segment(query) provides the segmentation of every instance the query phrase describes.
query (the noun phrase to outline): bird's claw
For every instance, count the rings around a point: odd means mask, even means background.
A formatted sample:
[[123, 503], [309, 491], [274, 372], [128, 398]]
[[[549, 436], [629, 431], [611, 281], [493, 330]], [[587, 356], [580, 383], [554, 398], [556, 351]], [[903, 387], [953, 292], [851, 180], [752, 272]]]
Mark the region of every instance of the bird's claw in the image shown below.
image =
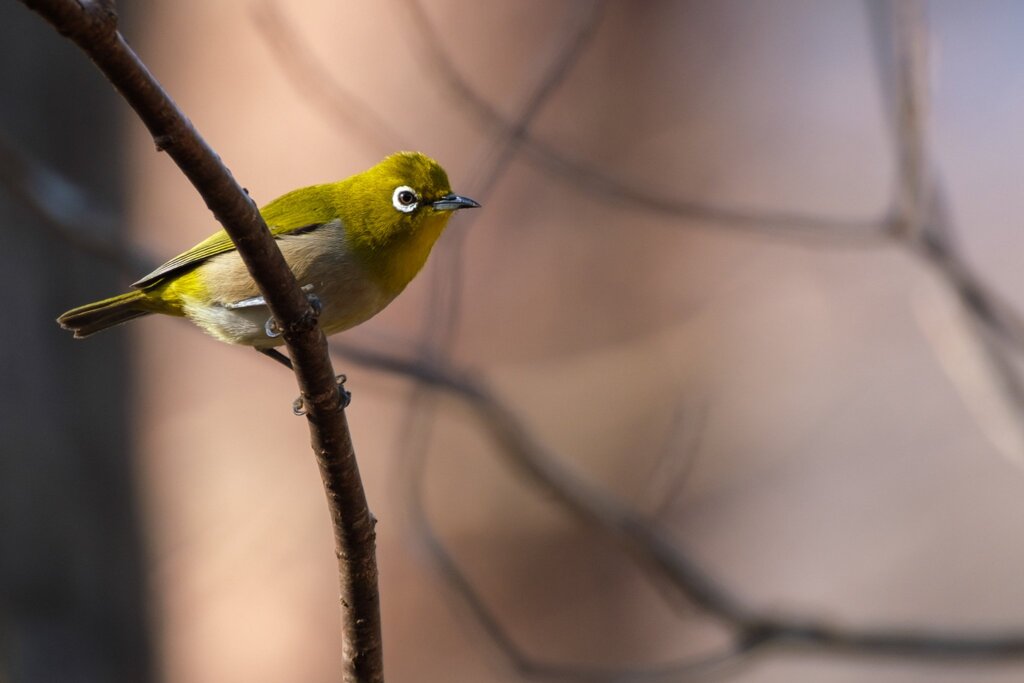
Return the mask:
[[320, 316], [323, 311], [323, 302], [315, 293], [307, 289], [307, 300], [317, 318]]
[[281, 335], [282, 331], [276, 319], [270, 316], [265, 323], [264, 328], [267, 337], [275, 338]]
[[[339, 396], [339, 400], [338, 411], [346, 409], [351, 404], [352, 396], [351, 392], [345, 389], [344, 385], [347, 380], [346, 375], [340, 374], [335, 378]], [[297, 416], [303, 416], [307, 414], [304, 400], [301, 395], [293, 401], [292, 408], [293, 414]]]
[[[321, 300], [312, 290], [313, 284], [302, 286], [302, 291], [306, 293], [307, 301], [318, 319], [323, 310], [323, 304]], [[283, 332], [279, 323], [274, 317], [269, 317], [265, 323], [264, 328], [267, 337], [274, 338], [280, 336]], [[257, 297], [262, 304], [263, 297]]]
[[335, 378], [339, 394], [339, 405], [338, 410], [344, 410], [351, 404], [352, 398], [352, 393], [345, 388], [344, 385], [347, 380], [346, 374], [340, 374]]

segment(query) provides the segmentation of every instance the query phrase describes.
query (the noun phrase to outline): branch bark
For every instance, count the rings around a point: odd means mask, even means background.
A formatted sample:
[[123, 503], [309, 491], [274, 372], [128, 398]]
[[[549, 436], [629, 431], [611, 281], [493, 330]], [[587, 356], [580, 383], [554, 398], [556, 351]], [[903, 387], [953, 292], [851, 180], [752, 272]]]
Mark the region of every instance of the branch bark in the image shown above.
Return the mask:
[[341, 592], [344, 680], [361, 683], [383, 681], [382, 652], [374, 525], [362, 486], [345, 413], [341, 405], [325, 336], [318, 326], [316, 313], [305, 298], [259, 213], [257, 207], [119, 33], [114, 0], [23, 0], [24, 4], [44, 17], [54, 28], [85, 52], [135, 111], [151, 133], [159, 150], [167, 152], [194, 186], [233, 241], [283, 332], [307, 412], [311, 441], [325, 487], [334, 529]]

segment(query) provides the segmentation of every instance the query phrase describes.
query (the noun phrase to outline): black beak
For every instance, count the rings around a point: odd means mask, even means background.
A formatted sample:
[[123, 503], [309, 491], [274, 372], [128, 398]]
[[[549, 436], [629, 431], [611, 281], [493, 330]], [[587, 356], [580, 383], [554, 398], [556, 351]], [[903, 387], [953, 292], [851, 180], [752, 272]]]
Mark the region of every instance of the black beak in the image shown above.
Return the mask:
[[432, 203], [432, 207], [436, 210], [443, 211], [452, 211], [467, 208], [478, 208], [482, 205], [472, 199], [455, 194], [447, 194]]

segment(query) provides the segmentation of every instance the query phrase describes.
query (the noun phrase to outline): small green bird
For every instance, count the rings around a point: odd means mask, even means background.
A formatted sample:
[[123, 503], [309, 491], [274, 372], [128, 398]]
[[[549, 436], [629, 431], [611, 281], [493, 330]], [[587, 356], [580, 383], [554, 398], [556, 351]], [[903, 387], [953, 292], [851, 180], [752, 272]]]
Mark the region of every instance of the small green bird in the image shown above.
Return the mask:
[[[420, 153], [402, 152], [388, 157], [374, 167], [342, 181], [303, 188], [287, 193], [261, 209], [262, 215], [302, 288], [317, 299], [321, 308], [320, 324], [326, 335], [343, 331], [370, 319], [388, 305], [418, 273], [455, 210], [481, 206], [474, 200], [452, 193], [446, 172], [437, 162]], [[75, 308], [58, 317], [59, 324], [80, 338], [151, 313], [187, 317], [210, 335], [225, 342], [251, 346], [284, 362], [283, 356], [270, 350], [283, 343], [264, 301], [228, 235], [222, 230], [166, 263], [133, 284], [133, 291]]]

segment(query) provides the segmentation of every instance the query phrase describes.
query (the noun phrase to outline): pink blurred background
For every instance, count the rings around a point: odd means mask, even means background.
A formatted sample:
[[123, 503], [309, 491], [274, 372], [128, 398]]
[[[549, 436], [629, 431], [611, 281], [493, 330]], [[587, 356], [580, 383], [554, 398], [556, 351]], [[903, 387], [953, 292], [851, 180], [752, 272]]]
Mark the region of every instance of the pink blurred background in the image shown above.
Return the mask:
[[[481, 212], [456, 216], [426, 270], [390, 308], [343, 341], [406, 353], [425, 346], [484, 377], [539, 438], [587, 478], [649, 514], [721, 582], [753, 606], [826, 617], [847, 625], [990, 631], [1024, 625], [1024, 559], [1016, 524], [1024, 519], [1024, 424], [983, 368], [970, 322], [946, 282], [909, 248], [866, 235], [893, 204], [897, 161], [875, 22], [883, 3], [609, 2], [581, 54], [533, 121], [528, 134], [565, 156], [665, 202], [693, 200], [754, 214], [784, 212], [824, 218], [816, 237], [780, 237], [771, 225], [741, 230], [640, 204], [560, 173], [521, 149], [492, 187], [486, 178], [501, 141], [446, 84], [429, 52], [430, 33], [406, 2], [151, 1], [137, 7], [122, 2], [128, 39], [259, 204], [295, 187], [346, 177], [407, 144], [442, 161], [456, 190], [481, 200]], [[295, 380], [256, 354], [216, 343], [180, 320], [153, 318], [124, 330], [132, 374], [128, 428], [153, 678], [170, 682], [331, 681], [340, 671], [336, 576], [328, 517], [304, 421], [290, 416]], [[387, 677], [395, 681], [512, 681], [522, 679], [443, 580], [408, 515], [410, 467], [422, 459], [426, 507], [439, 534], [521, 649], [540, 660], [608, 666], [653, 666], [715, 645], [723, 632], [697, 610], [677, 605], [616, 547], [571, 519], [512, 471], [466, 408], [437, 394], [416, 395], [412, 382], [338, 362], [355, 396], [349, 416], [378, 534]], [[1023, 308], [1024, 194], [1022, 6], [1012, 2], [926, 3], [929, 48], [927, 151], [968, 263], [1001, 298]], [[583, 2], [429, 0], [422, 11], [471, 88], [512, 121], [589, 13]], [[203, 238], [216, 226], [195, 191], [120, 105], [127, 239], [161, 261]], [[726, 672], [727, 681], [1019, 681], [1022, 665], [931, 664], [781, 651]], [[36, 314], [47, 321], [65, 308], [111, 293], [109, 281], [81, 287]], [[309, 56], [362, 105], [329, 109], [330, 85], [302, 61]], [[842, 239], [827, 223], [863, 222], [866, 239]], [[7, 638], [7, 658], [17, 660], [17, 638]], [[75, 109], [52, 111], [54, 127]]]

